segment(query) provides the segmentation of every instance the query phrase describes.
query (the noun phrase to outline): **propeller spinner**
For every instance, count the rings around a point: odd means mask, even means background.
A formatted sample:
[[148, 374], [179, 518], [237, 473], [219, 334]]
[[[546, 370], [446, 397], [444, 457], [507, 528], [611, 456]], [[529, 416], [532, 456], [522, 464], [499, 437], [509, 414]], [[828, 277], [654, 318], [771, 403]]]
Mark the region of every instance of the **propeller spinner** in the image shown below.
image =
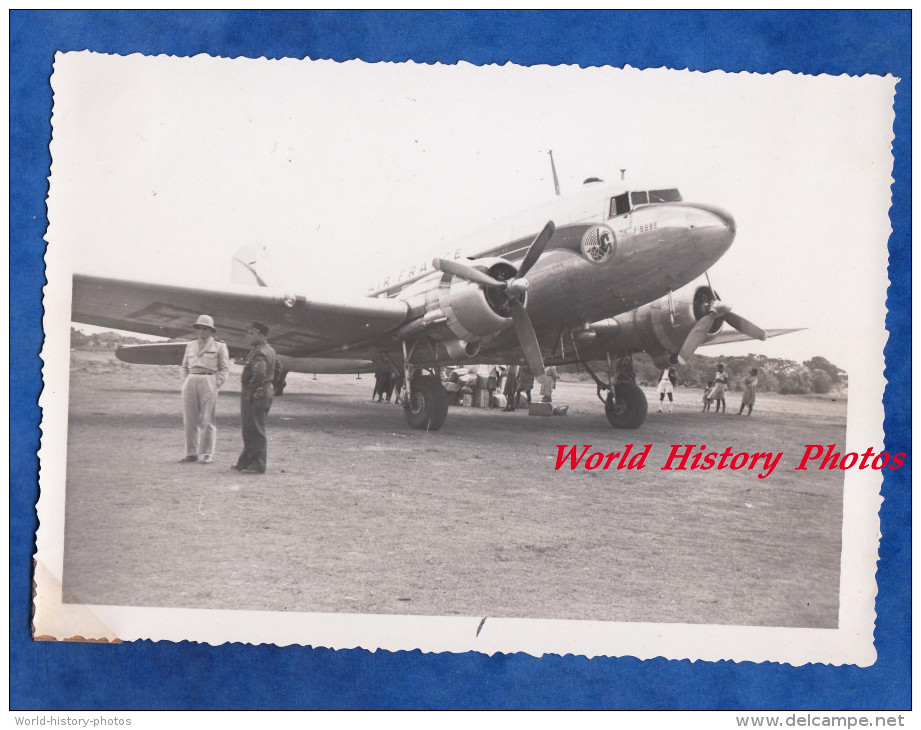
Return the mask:
[[706, 311], [697, 321], [687, 336], [678, 354], [679, 362], [684, 363], [706, 339], [718, 317], [738, 331], [754, 339], [765, 340], [766, 335], [765, 331], [750, 321], [731, 311], [731, 306], [719, 300], [718, 296], [711, 286], [701, 290], [708, 295], [704, 304]]
[[523, 303], [523, 294], [529, 289], [529, 283], [525, 277], [543, 253], [555, 230], [555, 223], [549, 221], [531, 243], [515, 275], [507, 280], [500, 280], [456, 260], [433, 259], [434, 268], [464, 280], [475, 283], [492, 290], [493, 294], [501, 297], [501, 302], [510, 312], [518, 340], [532, 373], [537, 378], [543, 378], [545, 370], [536, 333]]

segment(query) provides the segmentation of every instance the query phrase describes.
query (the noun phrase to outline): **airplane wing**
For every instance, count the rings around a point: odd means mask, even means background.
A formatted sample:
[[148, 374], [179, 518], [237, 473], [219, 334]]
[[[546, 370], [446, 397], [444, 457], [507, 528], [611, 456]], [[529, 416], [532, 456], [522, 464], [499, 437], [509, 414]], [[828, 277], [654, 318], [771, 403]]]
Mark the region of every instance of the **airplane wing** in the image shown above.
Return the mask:
[[380, 339], [403, 323], [408, 317], [408, 306], [400, 300], [361, 297], [337, 301], [326, 301], [285, 294], [265, 288], [255, 289], [247, 288], [222, 290], [185, 287], [105, 278], [78, 274], [73, 277], [72, 321], [169, 338], [189, 337], [195, 319], [202, 313], [213, 315], [218, 329], [218, 337], [233, 347], [246, 348], [245, 329], [255, 319], [270, 327], [269, 341], [279, 353], [296, 357], [328, 355], [345, 356], [349, 349]]
[[[722, 332], [715, 335], [701, 344], [700, 347], [705, 346], [752, 340], [753, 338], [741, 332], [731, 331], [733, 332]], [[792, 328], [788, 329], [775, 329], [765, 330], [766, 337], [770, 338], [795, 332], [804, 330], [806, 328]]]

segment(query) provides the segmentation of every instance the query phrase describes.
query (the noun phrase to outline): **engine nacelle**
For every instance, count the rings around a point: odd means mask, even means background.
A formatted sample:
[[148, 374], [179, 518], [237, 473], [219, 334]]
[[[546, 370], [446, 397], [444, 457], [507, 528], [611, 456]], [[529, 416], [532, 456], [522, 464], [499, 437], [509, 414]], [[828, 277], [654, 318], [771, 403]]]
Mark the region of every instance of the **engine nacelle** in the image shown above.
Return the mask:
[[[614, 339], [618, 350], [643, 351], [650, 355], [657, 365], [664, 366], [674, 360], [696, 322], [708, 313], [715, 298], [712, 290], [704, 285], [677, 292], [644, 305], [630, 312], [626, 312], [594, 327], [599, 333]], [[708, 333], [715, 334], [720, 331], [723, 323], [722, 318], [716, 318]]]
[[[457, 339], [466, 343], [472, 343], [494, 334], [508, 326], [511, 315], [504, 291], [490, 288], [455, 277], [446, 275], [442, 280], [437, 291], [438, 304], [447, 319], [446, 326]], [[497, 279], [504, 281], [515, 277], [518, 269], [515, 265], [501, 258], [476, 260], [474, 267]], [[522, 303], [526, 303], [526, 293], [520, 295]]]

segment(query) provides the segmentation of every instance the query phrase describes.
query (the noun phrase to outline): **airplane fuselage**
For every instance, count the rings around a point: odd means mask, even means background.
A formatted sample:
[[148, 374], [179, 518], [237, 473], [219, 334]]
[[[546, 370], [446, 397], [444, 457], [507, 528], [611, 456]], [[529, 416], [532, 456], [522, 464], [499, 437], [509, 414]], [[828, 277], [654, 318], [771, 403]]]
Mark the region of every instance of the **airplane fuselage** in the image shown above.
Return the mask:
[[[732, 244], [736, 227], [731, 215], [713, 206], [683, 202], [675, 189], [626, 193], [623, 187], [593, 184], [577, 196], [559, 201], [555, 210], [542, 209], [516, 225], [498, 225], [491, 232], [504, 243], [481, 248], [464, 262], [495, 275], [513, 274], [537, 231], [550, 214], [559, 222], [542, 256], [528, 273], [526, 307], [549, 361], [565, 361], [566, 357], [554, 357], [554, 343], [565, 332], [588, 328], [592, 323], [627, 312], [676, 291], [704, 273]], [[499, 353], [512, 354], [517, 342], [507, 313], [499, 311], [481, 286], [438, 271], [418, 275], [374, 292], [372, 296], [392, 298], [406, 302], [410, 312], [387, 354], [396, 361], [402, 340], [424, 336], [429, 346], [416, 348], [412, 360], [419, 365], [494, 362]], [[379, 346], [367, 352], [368, 360], [379, 360], [383, 353]], [[666, 200], [652, 200], [654, 192]]]

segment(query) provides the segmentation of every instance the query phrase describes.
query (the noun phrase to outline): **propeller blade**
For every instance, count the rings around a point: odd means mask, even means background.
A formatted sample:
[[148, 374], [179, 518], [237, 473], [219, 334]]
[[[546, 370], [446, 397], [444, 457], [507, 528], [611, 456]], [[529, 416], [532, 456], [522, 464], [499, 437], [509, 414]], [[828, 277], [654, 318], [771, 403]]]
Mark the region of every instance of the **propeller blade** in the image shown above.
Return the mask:
[[765, 331], [756, 325], [735, 313], [730, 312], [724, 315], [724, 320], [731, 326], [738, 331], [754, 339], [765, 340], [767, 336]]
[[689, 333], [677, 355], [682, 362], [686, 362], [689, 357], [693, 355], [696, 350], [707, 336], [708, 332], [716, 317], [715, 313], [711, 311], [699, 320], [696, 323]]
[[533, 266], [541, 255], [550, 239], [555, 231], [555, 224], [549, 220], [540, 233], [535, 238], [531, 244], [519, 268], [517, 277], [524, 277]]
[[472, 267], [454, 260], [450, 260], [435, 258], [433, 261], [433, 267], [443, 272], [468, 281], [486, 286], [502, 288], [506, 288], [506, 283], [496, 279]]
[[546, 374], [538, 340], [529, 316], [521, 302], [516, 299], [511, 299], [509, 303], [511, 310], [514, 327], [520, 344], [531, 371], [536, 379], [542, 378]]

